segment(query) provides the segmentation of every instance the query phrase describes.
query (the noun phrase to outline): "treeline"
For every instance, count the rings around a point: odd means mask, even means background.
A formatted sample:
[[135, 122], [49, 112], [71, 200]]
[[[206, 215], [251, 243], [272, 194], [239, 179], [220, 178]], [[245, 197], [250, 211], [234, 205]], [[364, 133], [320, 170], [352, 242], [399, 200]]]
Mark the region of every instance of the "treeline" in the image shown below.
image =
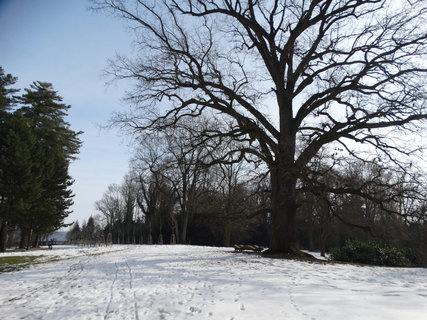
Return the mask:
[[[101, 215], [98, 229], [106, 240], [108, 235], [113, 243], [188, 243], [202, 245], [229, 246], [238, 243], [248, 243], [268, 246], [270, 227], [270, 186], [268, 169], [248, 157], [235, 163], [214, 163], [212, 153], [217, 151], [213, 146], [202, 141], [196, 141], [190, 136], [195, 127], [202, 127], [207, 124], [194, 121], [186, 127], [168, 126], [160, 133], [139, 137], [130, 172], [121, 185], [113, 184], [108, 187], [103, 196], [94, 206]], [[323, 151], [322, 156], [312, 161], [310, 168], [299, 182], [298, 193], [298, 241], [301, 249], [319, 250], [324, 254], [329, 248], [342, 246], [347, 239], [367, 240], [372, 239], [385, 239], [395, 244], [413, 248], [427, 253], [421, 244], [426, 242], [427, 228], [425, 222], [427, 214], [427, 205], [422, 188], [421, 179], [408, 184], [408, 177], [401, 177], [399, 171], [384, 167], [378, 162], [334, 158], [334, 152]], [[352, 188], [353, 193], [340, 192], [339, 187], [344, 183]], [[334, 166], [326, 165], [333, 160]]]
[[101, 221], [96, 220], [91, 215], [87, 222], [85, 220], [81, 227], [78, 221], [75, 222], [72, 227], [67, 233], [67, 240], [69, 244], [80, 245], [92, 246], [99, 245], [105, 245], [108, 241], [107, 237], [104, 237], [104, 232], [101, 226]]
[[19, 247], [28, 249], [32, 246], [38, 246], [38, 241], [42, 235], [51, 233], [63, 226], [64, 220], [68, 215], [73, 195], [70, 188], [73, 183], [68, 171], [69, 165], [79, 151], [81, 144], [79, 137], [80, 132], [74, 132], [65, 120], [70, 106], [62, 103], [62, 99], [53, 88], [52, 84], [44, 82], [35, 82], [20, 95], [18, 90], [12, 87], [16, 82], [17, 78], [5, 73], [0, 66], [0, 148], [1, 152], [0, 163], [0, 251], [4, 251], [6, 247], [12, 245], [15, 233], [20, 235]]
[[[344, 165], [339, 169], [319, 168], [314, 164], [317, 176], [316, 181], [325, 187], [321, 190], [310, 191], [311, 179], [307, 179], [301, 189], [299, 213], [297, 224], [300, 245], [304, 248], [319, 251], [323, 254], [331, 248], [342, 247], [350, 240], [362, 242], [379, 241], [399, 247], [412, 248], [422, 256], [427, 257], [427, 249], [424, 244], [427, 240], [427, 200], [425, 190], [424, 178], [421, 173], [417, 179], [411, 181], [407, 175], [403, 176], [401, 172], [383, 166], [379, 158], [377, 163], [372, 162], [368, 163], [360, 160], [346, 160]], [[340, 187], [343, 183], [352, 189], [353, 193], [340, 193]]]

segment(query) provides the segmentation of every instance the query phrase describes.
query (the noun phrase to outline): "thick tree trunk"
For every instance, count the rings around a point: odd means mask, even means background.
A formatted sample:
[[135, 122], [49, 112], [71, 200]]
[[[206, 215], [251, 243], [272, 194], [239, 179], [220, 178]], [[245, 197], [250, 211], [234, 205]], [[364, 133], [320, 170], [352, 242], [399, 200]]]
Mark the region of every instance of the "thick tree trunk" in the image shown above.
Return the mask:
[[39, 234], [36, 234], [33, 241], [33, 246], [34, 248], [38, 248], [40, 247], [39, 244]]
[[270, 253], [288, 253], [297, 251], [296, 240], [296, 180], [287, 171], [276, 169], [271, 170], [272, 191], [272, 195], [271, 199], [272, 203], [271, 211], [272, 219], [272, 229], [269, 250]]
[[279, 128], [280, 135], [278, 143], [278, 149], [275, 155], [275, 163], [270, 165], [271, 185], [272, 190], [271, 203], [272, 226], [269, 250], [270, 253], [292, 253], [297, 251], [296, 238], [296, 209], [297, 211], [296, 196], [297, 169], [295, 165], [296, 138], [293, 126], [292, 89], [289, 93], [285, 91], [286, 85], [283, 80], [282, 70], [278, 69], [275, 78], [278, 82], [276, 83], [277, 91], [277, 101], [279, 106], [280, 130]]

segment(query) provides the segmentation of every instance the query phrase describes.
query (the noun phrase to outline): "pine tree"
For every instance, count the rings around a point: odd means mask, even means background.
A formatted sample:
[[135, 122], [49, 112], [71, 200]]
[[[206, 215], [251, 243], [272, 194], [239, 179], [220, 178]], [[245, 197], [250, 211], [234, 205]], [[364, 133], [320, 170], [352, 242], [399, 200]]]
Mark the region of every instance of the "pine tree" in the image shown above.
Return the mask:
[[[68, 172], [69, 165], [79, 151], [81, 144], [79, 136], [82, 132], [74, 132], [65, 120], [70, 106], [62, 103], [62, 99], [53, 88], [50, 83], [40, 82], [34, 82], [20, 98], [12, 95], [20, 91], [9, 87], [16, 83], [16, 78], [9, 74], [5, 74], [0, 66], [0, 202], [0, 251], [4, 251], [8, 225], [17, 225], [21, 230], [21, 234], [27, 239], [25, 247], [29, 248], [33, 233], [40, 235], [44, 233], [50, 233], [62, 226], [65, 218], [69, 215], [73, 195], [70, 189], [73, 181]], [[19, 104], [20, 108], [13, 111], [15, 104]], [[25, 241], [20, 241], [23, 246]]]
[[13, 106], [15, 101], [13, 94], [20, 91], [9, 87], [15, 84], [17, 78], [9, 74], [5, 74], [3, 69], [0, 66], [0, 224], [0, 251], [5, 251], [5, 244], [8, 227], [11, 222], [11, 217], [13, 212], [19, 213], [25, 206], [25, 201], [24, 197], [26, 192], [31, 168], [29, 150], [34, 141], [26, 123], [20, 118], [11, 112]]
[[32, 151], [36, 143], [36, 139], [29, 125], [28, 119], [17, 113], [14, 113], [9, 115], [7, 120], [2, 127], [2, 137], [1, 180], [0, 191], [2, 199], [1, 204], [2, 228], [0, 247], [0, 251], [4, 251], [6, 238], [7, 226], [18, 224], [26, 219], [25, 213], [31, 208], [33, 202], [40, 197], [40, 178], [37, 174], [36, 167], [32, 154]]
[[91, 215], [86, 224], [83, 225], [82, 229], [82, 233], [85, 240], [90, 242], [95, 239], [95, 230], [96, 232], [95, 221], [94, 219]]
[[25, 89], [25, 93], [19, 100], [23, 106], [17, 111], [29, 120], [37, 140], [33, 152], [33, 156], [38, 165], [36, 169], [41, 185], [41, 196], [35, 201], [27, 212], [26, 217], [20, 224], [21, 231], [27, 235], [27, 248], [29, 247], [33, 232], [37, 235], [44, 233], [49, 233], [63, 226], [63, 221], [70, 213], [69, 208], [73, 204], [72, 199], [73, 195], [70, 189], [73, 181], [68, 172], [70, 161], [75, 159], [81, 145], [79, 136], [82, 132], [75, 132], [70, 129], [70, 125], [64, 119], [70, 106], [61, 103], [62, 99], [53, 88], [50, 83], [40, 82], [34, 82], [29, 89]]
[[[4, 70], [1, 66], [0, 69], [0, 117], [1, 117], [10, 110], [13, 106], [14, 101], [13, 94], [18, 92], [19, 90], [18, 89], [10, 88], [9, 87], [15, 84], [17, 80], [17, 78], [12, 76], [11, 74], [5, 74]], [[0, 118], [1, 121], [4, 118]]]
[[73, 243], [74, 242], [75, 242], [81, 238], [81, 234], [82, 232], [80, 227], [78, 221], [75, 221], [72, 228], [67, 234], [67, 240]]

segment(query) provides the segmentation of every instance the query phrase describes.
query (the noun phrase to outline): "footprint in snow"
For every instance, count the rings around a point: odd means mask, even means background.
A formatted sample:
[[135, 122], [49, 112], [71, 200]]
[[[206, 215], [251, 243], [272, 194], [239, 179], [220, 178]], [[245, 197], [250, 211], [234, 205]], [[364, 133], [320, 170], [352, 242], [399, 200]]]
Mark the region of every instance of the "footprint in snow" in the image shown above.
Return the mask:
[[191, 305], [190, 310], [192, 313], [201, 313], [202, 311], [196, 307], [192, 306]]
[[383, 293], [383, 296], [387, 297], [390, 296], [400, 296], [400, 294], [395, 292], [385, 292], [387, 293]]

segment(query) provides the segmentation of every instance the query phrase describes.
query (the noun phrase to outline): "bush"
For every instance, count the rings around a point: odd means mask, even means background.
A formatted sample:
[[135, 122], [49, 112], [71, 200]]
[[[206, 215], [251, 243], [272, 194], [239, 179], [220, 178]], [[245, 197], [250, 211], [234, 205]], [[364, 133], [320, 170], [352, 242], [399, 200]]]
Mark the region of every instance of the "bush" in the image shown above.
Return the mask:
[[409, 267], [420, 266], [424, 263], [422, 257], [414, 251], [397, 247], [381, 241], [375, 241], [363, 242], [355, 240], [351, 240], [346, 242], [344, 246], [339, 248], [334, 248], [330, 250], [330, 253], [332, 260], [348, 262], [383, 266], [404, 267]]

